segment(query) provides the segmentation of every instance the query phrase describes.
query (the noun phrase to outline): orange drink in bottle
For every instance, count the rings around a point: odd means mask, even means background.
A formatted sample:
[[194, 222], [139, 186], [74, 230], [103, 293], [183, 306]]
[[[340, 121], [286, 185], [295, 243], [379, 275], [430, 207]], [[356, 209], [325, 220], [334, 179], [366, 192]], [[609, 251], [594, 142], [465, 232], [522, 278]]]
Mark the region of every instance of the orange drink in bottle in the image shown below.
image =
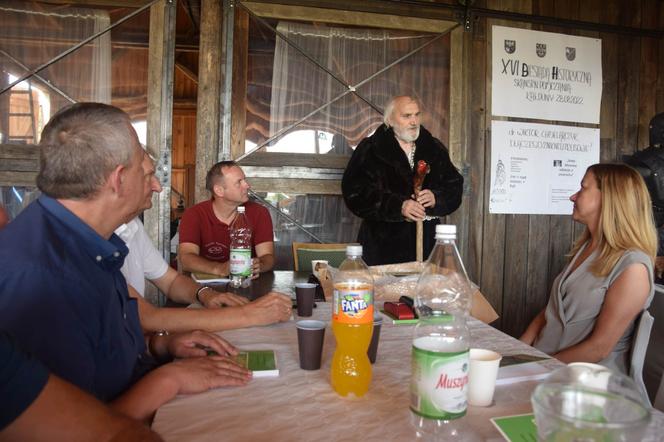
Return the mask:
[[367, 353], [373, 331], [373, 280], [366, 265], [361, 258], [362, 248], [354, 245], [347, 247], [347, 258], [340, 266], [338, 276], [335, 280], [332, 328], [337, 344], [331, 365], [331, 383], [333, 388], [339, 395], [346, 396], [351, 393], [362, 397], [368, 390], [371, 379], [371, 366]]

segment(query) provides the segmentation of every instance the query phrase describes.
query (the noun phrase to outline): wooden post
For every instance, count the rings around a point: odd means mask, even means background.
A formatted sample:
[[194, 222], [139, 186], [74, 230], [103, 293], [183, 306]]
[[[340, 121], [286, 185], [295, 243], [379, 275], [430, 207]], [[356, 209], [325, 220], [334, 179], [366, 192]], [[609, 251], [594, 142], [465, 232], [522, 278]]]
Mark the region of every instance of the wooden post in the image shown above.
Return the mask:
[[249, 14], [243, 8], [236, 8], [233, 44], [233, 57], [232, 102], [231, 107], [233, 111], [231, 121], [231, 158], [237, 158], [245, 152], [246, 108], [246, 101], [248, 65]]
[[[147, 145], [157, 155], [156, 174], [164, 190], [153, 201], [153, 207], [145, 212], [144, 221], [146, 231], [166, 260], [170, 262], [170, 204], [173, 98], [175, 39], [176, 0], [163, 0], [150, 7], [149, 59], [148, 70], [147, 113]], [[155, 292], [147, 291], [146, 299], [163, 305], [166, 301], [162, 293], [157, 297]]]
[[231, 159], [231, 140], [232, 122], [234, 111], [232, 106], [233, 82], [234, 31], [235, 19], [235, 0], [222, 0], [223, 7], [222, 14], [222, 37], [221, 50], [223, 65], [221, 113], [219, 116], [221, 132], [220, 139], [220, 145], [217, 150], [217, 161], [226, 160]]
[[472, 187], [472, 182], [468, 158], [468, 138], [470, 118], [464, 118], [464, 113], [469, 107], [469, 82], [468, 77], [469, 47], [472, 42], [470, 32], [466, 32], [460, 27], [451, 32], [450, 41], [450, 81], [449, 140], [448, 147], [451, 161], [464, 177], [464, 190], [461, 206], [453, 213], [447, 217], [447, 222], [457, 226], [457, 244], [469, 275], [473, 280], [477, 280], [476, 270], [478, 267], [476, 263], [471, 257], [469, 249], [470, 227], [470, 205], [468, 201]]
[[416, 221], [416, 260], [422, 263], [423, 259], [423, 221]]
[[199, 61], [196, 133], [196, 180], [195, 201], [199, 202], [209, 198], [209, 193], [205, 188], [205, 177], [208, 171], [217, 160], [217, 151], [220, 139], [220, 119], [221, 73], [221, 35], [222, 13], [221, 2], [217, 0], [202, 0], [201, 7], [200, 43]]
[[[8, 143], [8, 135], [10, 134], [9, 121], [10, 102], [10, 98], [11, 90], [3, 94], [0, 94], [0, 134], [2, 134], [0, 138], [0, 143]], [[37, 142], [34, 139], [33, 142]]]

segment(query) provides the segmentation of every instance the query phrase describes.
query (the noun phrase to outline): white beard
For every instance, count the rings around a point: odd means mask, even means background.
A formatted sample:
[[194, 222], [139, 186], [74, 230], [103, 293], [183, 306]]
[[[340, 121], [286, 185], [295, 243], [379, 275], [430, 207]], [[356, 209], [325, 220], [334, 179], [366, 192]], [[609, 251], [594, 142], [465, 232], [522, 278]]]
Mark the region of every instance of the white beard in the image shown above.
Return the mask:
[[420, 131], [420, 126], [418, 126], [415, 134], [413, 135], [410, 134], [407, 129], [402, 131], [401, 129], [397, 129], [397, 127], [393, 127], [394, 133], [396, 137], [397, 138], [405, 142], [410, 143], [415, 142], [418, 137], [419, 137]]

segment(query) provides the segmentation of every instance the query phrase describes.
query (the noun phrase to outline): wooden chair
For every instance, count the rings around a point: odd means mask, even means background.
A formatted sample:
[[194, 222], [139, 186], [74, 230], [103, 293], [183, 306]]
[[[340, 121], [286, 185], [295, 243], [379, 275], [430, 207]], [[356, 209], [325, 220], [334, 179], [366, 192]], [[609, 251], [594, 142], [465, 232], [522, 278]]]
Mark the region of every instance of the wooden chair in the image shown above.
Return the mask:
[[305, 271], [312, 272], [311, 263], [312, 260], [327, 260], [329, 265], [337, 268], [345, 258], [346, 248], [347, 244], [339, 243], [309, 243], [293, 242], [292, 246], [294, 265], [294, 271]]

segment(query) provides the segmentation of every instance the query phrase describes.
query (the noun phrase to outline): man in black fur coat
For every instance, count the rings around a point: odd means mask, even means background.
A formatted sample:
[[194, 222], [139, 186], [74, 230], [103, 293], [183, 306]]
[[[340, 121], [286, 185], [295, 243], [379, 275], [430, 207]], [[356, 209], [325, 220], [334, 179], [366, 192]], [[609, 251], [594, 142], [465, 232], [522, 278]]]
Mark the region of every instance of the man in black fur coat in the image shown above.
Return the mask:
[[[385, 110], [384, 122], [373, 135], [363, 140], [356, 148], [345, 170], [342, 182], [342, 192], [347, 206], [354, 214], [363, 219], [357, 239], [363, 246], [363, 258], [370, 265], [374, 265], [414, 261], [416, 250], [416, 225], [414, 221], [424, 220], [424, 257], [429, 256], [434, 244], [435, 225], [439, 223], [438, 217], [449, 214], [458, 208], [461, 202], [463, 178], [451, 162], [446, 147], [420, 125], [420, 106], [415, 98], [408, 96], [398, 96], [390, 100]], [[424, 160], [431, 168], [423, 183], [422, 190], [415, 198], [413, 189], [414, 167], [419, 160]]]

